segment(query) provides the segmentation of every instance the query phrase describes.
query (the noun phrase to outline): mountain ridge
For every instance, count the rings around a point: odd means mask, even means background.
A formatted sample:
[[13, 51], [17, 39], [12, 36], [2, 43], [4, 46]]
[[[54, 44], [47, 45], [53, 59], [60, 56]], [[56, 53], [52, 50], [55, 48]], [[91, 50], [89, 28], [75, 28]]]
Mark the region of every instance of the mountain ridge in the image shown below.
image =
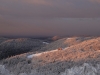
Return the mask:
[[[91, 72], [95, 75], [100, 74], [99, 72], [99, 68], [95, 66], [100, 65], [100, 37], [73, 37], [71, 38], [66, 38], [58, 40], [49, 44], [45, 46], [47, 48], [42, 48], [47, 50], [42, 50], [35, 54], [34, 52], [27, 53], [11, 57], [4, 60], [2, 60], [2, 65], [5, 65], [5, 68], [9, 70], [9, 71], [14, 73], [14, 75], [70, 75], [79, 74], [87, 75]], [[81, 72], [78, 73], [75, 69], [81, 69]], [[34, 55], [30, 58], [27, 58], [27, 57], [32, 54]], [[63, 50], [58, 50], [58, 47], [61, 47], [62, 49]], [[49, 48], [52, 46], [54, 50], [49, 50], [52, 48]], [[87, 68], [85, 72], [84, 70], [86, 65]], [[87, 67], [95, 68], [93, 69], [91, 69]], [[67, 39], [67, 45], [66, 43], [65, 39], [66, 41]], [[68, 47], [68, 43], [69, 41], [69, 45]], [[96, 70], [94, 73], [94, 69]], [[49, 47], [47, 46], [51, 46]], [[19, 69], [20, 67], [20, 71]], [[45, 52], [46, 51], [48, 52]], [[42, 54], [39, 54], [40, 53]]]

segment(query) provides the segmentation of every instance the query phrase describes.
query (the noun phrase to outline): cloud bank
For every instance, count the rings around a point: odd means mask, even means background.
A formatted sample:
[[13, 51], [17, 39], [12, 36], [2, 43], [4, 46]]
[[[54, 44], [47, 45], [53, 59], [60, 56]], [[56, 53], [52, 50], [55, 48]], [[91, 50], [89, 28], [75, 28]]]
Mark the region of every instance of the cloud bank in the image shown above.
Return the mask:
[[62, 0], [0, 0], [0, 35], [99, 35], [100, 25], [100, 1], [98, 0]]

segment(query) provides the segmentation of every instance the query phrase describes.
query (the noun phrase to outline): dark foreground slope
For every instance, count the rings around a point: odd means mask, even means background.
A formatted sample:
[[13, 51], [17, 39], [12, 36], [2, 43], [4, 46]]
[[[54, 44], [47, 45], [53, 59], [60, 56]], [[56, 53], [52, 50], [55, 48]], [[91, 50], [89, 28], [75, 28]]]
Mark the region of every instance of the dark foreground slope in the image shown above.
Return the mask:
[[79, 43], [71, 45], [72, 46], [67, 46], [64, 50], [56, 51], [52, 52], [44, 53], [36, 57], [31, 58], [27, 58], [28, 54], [17, 55], [17, 56], [12, 57], [5, 59], [7, 60], [2, 60], [2, 65], [5, 65], [5, 68], [9, 70], [14, 75], [100, 75], [100, 45], [100, 39], [99, 37], [97, 38], [87, 39]]
[[42, 46], [43, 46], [43, 44], [41, 40], [37, 39], [23, 38], [20, 38], [16, 39], [8, 39], [4, 41], [3, 40], [0, 44], [0, 59], [7, 58], [9, 56], [11, 56], [23, 53], [28, 52], [33, 49], [34, 50], [36, 50]]

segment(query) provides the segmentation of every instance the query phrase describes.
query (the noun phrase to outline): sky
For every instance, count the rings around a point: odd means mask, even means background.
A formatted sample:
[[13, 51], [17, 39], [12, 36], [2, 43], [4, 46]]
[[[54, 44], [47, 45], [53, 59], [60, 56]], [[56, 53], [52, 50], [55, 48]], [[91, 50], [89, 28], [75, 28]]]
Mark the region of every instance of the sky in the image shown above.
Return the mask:
[[98, 36], [100, 31], [100, 0], [0, 0], [0, 35], [7, 36], [52, 36], [56, 35], [61, 36], [69, 35], [73, 36], [86, 35]]

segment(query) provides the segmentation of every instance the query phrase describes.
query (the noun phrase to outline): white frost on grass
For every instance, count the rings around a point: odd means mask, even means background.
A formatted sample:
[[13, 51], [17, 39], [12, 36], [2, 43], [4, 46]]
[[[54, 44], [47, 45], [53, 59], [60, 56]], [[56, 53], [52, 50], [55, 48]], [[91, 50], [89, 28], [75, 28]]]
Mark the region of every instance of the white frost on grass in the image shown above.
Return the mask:
[[67, 38], [69, 40], [73, 38]]
[[71, 47], [67, 47], [62, 49], [65, 50]]
[[27, 56], [27, 58], [31, 58], [39, 56], [43, 54], [47, 54], [46, 53], [58, 51], [57, 48], [56, 50], [48, 51], [35, 54], [34, 54]]
[[60, 75], [100, 75], [100, 71], [99, 73], [100, 69], [100, 67], [96, 66], [98, 67], [91, 66], [93, 65], [86, 63], [84, 63], [83, 66], [78, 66], [80, 67], [76, 66], [69, 69], [66, 69], [65, 72], [64, 72]]
[[28, 58], [32, 58], [38, 56], [39, 56], [43, 53], [36, 53], [38, 54], [33, 54], [26, 57]]
[[[43, 52], [30, 55], [27, 56], [27, 58], [31, 58], [39, 56], [43, 54], [45, 54], [51, 52], [55, 52], [59, 50], [57, 49], [54, 50]], [[61, 50], [65, 50], [69, 48], [70, 47], [65, 47], [67, 48], [64, 48]]]
[[11, 75], [9, 71], [7, 69], [6, 70], [4, 65], [0, 65], [0, 75]]
[[43, 42], [43, 44], [50, 44], [47, 42]]

